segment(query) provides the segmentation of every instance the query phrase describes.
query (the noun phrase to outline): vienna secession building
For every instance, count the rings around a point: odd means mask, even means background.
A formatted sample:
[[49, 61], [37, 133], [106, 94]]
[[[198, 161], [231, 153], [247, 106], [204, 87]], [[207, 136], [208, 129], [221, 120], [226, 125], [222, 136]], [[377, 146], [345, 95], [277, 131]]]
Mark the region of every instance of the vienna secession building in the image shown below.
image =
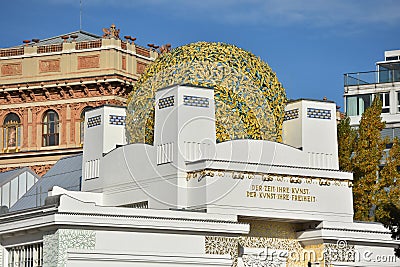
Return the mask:
[[[336, 135], [336, 105], [328, 101], [298, 100], [287, 103], [285, 91], [268, 65], [250, 53], [231, 45], [199, 42], [176, 48], [160, 57], [146, 69], [129, 96], [126, 108], [106, 105], [88, 111], [85, 117], [83, 154], [62, 159], [6, 212], [0, 216], [0, 238], [3, 266], [304, 266], [400, 266], [392, 251], [400, 243], [391, 239], [390, 232], [379, 223], [353, 222], [352, 191], [352, 174], [339, 171]], [[79, 179], [82, 185], [76, 187], [70, 186]]]
[[148, 64], [156, 58], [158, 53], [137, 45], [133, 42], [136, 38], [127, 35], [124, 41], [119, 38], [119, 30], [113, 25], [108, 29], [103, 29], [104, 35], [100, 36], [83, 31], [78, 31], [42, 40], [37, 39], [25, 40], [23, 46], [0, 49], [0, 122], [1, 126], [0, 143], [0, 172], [21, 167], [28, 166], [41, 176], [59, 159], [63, 156], [76, 153], [82, 151], [83, 138], [83, 127], [85, 111], [103, 104], [125, 105], [126, 98], [135, 82]]

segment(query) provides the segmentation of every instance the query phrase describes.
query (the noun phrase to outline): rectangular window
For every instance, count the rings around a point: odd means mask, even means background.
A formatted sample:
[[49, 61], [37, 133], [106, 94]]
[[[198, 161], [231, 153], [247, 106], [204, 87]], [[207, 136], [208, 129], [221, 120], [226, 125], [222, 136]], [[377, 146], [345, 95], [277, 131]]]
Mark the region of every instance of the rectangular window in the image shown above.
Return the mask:
[[10, 185], [10, 183], [6, 183], [6, 184], [2, 186], [2, 206], [8, 206], [6, 207], [10, 208], [9, 201]]
[[397, 112], [400, 112], [400, 91], [397, 91]]
[[355, 116], [362, 115], [362, 114], [365, 110], [367, 107], [371, 106], [372, 100], [372, 94], [364, 94], [366, 95], [362, 95], [350, 96], [346, 97], [346, 114], [349, 116]]
[[36, 243], [33, 244], [18, 246], [7, 248], [8, 254], [8, 266], [13, 267], [27, 266], [32, 267], [38, 267], [43, 266], [43, 243]]
[[393, 56], [389, 57], [386, 57], [386, 61], [398, 60], [400, 58], [397, 56]]
[[15, 204], [15, 203], [18, 199], [18, 178], [14, 178], [16, 179], [11, 180], [10, 185], [10, 207]]
[[382, 102], [382, 113], [389, 113], [390, 111], [390, 103], [389, 92], [384, 92], [386, 93], [380, 93], [379, 95], [380, 99]]
[[27, 172], [26, 172], [22, 173], [22, 174], [18, 176], [19, 182], [19, 186], [18, 199], [22, 197], [22, 196], [27, 190], [26, 184], [27, 184], [26, 178], [27, 174]]

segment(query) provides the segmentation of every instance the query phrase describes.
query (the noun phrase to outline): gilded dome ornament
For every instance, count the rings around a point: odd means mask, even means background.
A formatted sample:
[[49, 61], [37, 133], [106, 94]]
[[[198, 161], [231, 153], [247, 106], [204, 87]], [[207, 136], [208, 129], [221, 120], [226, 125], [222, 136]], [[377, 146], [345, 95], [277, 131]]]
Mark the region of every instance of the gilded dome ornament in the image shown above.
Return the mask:
[[154, 101], [155, 92], [159, 89], [176, 84], [190, 84], [214, 89], [216, 129], [216, 142], [238, 139], [249, 139], [274, 141], [281, 142], [282, 126], [286, 96], [285, 90], [270, 67], [258, 57], [249, 52], [232, 45], [221, 43], [197, 42], [176, 48], [167, 53], [163, 54], [148, 67], [134, 87], [128, 99], [127, 110], [127, 138], [130, 143], [144, 143], [153, 144], [154, 122]]

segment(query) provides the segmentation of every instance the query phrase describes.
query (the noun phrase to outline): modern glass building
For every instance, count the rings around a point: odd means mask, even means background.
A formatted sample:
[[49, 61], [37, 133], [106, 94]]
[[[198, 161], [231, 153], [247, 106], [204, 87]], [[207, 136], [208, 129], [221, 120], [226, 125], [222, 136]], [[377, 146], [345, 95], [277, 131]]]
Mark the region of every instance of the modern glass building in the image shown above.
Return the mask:
[[389, 51], [385, 51], [383, 61], [376, 62], [376, 71], [346, 73], [344, 76], [344, 93], [345, 111], [351, 120], [351, 125], [357, 127], [360, 121], [362, 113], [371, 105], [375, 95], [379, 95], [382, 101], [382, 118], [386, 123], [386, 128], [382, 132], [382, 136], [392, 138], [396, 136], [400, 138], [400, 50], [393, 50]]

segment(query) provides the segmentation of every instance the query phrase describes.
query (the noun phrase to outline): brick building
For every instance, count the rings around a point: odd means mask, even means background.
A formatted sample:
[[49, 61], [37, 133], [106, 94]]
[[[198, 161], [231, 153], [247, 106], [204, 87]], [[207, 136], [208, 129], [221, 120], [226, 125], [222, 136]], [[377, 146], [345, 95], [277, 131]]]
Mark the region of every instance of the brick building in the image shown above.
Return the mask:
[[84, 114], [88, 110], [94, 107], [106, 104], [119, 105], [125, 105], [126, 98], [135, 83], [148, 64], [152, 62], [158, 55], [154, 48], [150, 49], [139, 46], [134, 43], [135, 39], [126, 35], [123, 41], [119, 36], [119, 30], [113, 25], [108, 29], [104, 27], [102, 36], [82, 31], [73, 32], [42, 40], [35, 39], [23, 41], [24, 45], [8, 48], [0, 49], [0, 122], [1, 126], [0, 143], [0, 172], [20, 167], [28, 166], [41, 176], [59, 159], [63, 156], [76, 153], [82, 151]]

